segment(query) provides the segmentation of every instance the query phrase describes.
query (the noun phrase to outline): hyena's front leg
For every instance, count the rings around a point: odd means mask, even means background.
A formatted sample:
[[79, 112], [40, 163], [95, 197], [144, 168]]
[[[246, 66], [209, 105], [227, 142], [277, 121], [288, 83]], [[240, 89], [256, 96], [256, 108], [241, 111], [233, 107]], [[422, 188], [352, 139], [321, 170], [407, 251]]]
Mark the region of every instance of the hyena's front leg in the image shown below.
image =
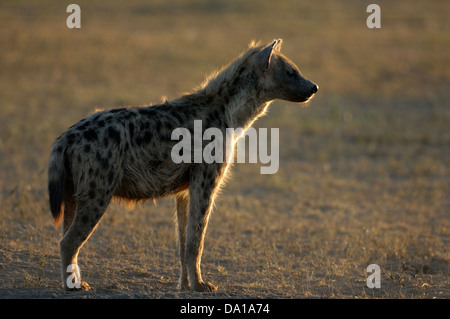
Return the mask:
[[209, 173], [207, 168], [192, 176], [192, 180], [189, 190], [190, 201], [188, 222], [187, 227], [185, 260], [187, 268], [190, 286], [191, 290], [203, 292], [206, 291], [214, 291], [218, 288], [210, 283], [203, 282], [200, 267], [205, 235], [210, 213], [212, 208], [214, 193], [217, 183], [218, 177], [218, 172], [209, 167]]
[[182, 192], [184, 193], [177, 194], [176, 198], [177, 210], [178, 238], [179, 252], [179, 256], [181, 264], [181, 270], [179, 282], [179, 289], [187, 290], [190, 288], [188, 278], [187, 267], [185, 261], [186, 235], [187, 222], [189, 205], [189, 194], [186, 192]]

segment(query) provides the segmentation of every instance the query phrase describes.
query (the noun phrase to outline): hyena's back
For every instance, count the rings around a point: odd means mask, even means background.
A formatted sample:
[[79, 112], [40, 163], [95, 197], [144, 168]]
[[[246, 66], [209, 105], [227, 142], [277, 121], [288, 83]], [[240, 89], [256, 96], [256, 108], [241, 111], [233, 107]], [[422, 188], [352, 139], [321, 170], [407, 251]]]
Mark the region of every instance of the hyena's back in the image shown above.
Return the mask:
[[49, 186], [50, 207], [55, 221], [58, 225], [63, 214], [62, 205], [66, 193], [72, 189], [77, 200], [87, 202], [101, 206], [106, 205], [105, 201], [114, 196], [134, 200], [155, 198], [176, 193], [189, 187], [189, 172], [190, 166], [185, 164], [175, 164], [171, 159], [171, 150], [176, 141], [171, 141], [171, 133], [174, 128], [181, 126], [188, 121], [183, 118], [183, 114], [167, 103], [150, 107], [125, 108], [99, 112], [90, 115], [71, 127], [57, 139], [53, 147], [49, 164]]

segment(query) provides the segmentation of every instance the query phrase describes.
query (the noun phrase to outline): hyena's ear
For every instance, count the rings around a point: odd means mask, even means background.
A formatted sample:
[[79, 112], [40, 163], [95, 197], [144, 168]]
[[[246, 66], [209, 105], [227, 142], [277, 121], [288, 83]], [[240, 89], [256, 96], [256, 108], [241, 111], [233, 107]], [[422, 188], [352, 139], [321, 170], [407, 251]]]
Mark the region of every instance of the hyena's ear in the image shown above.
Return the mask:
[[280, 51], [281, 47], [282, 40], [280, 39], [276, 39], [278, 40], [275, 40], [269, 45], [263, 49], [258, 53], [257, 60], [257, 66], [260, 71], [263, 72], [267, 71], [269, 69], [271, 61], [271, 58], [274, 51]]

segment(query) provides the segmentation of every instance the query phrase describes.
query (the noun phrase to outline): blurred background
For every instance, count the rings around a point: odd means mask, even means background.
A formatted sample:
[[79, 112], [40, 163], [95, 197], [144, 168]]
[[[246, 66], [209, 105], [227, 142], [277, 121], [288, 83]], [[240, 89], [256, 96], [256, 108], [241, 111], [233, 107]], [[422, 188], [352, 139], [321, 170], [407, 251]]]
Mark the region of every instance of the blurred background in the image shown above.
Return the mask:
[[[47, 291], [57, 294], [59, 287], [59, 231], [53, 228], [47, 201], [47, 165], [51, 144], [62, 132], [98, 107], [157, 104], [165, 97], [170, 100], [192, 90], [211, 72], [231, 61], [247, 48], [251, 40], [269, 42], [276, 38], [283, 38], [282, 52], [298, 65], [305, 76], [320, 86], [319, 92], [306, 108], [292, 103], [278, 101], [272, 104], [269, 114], [256, 123], [257, 127], [280, 127], [280, 169], [276, 175], [259, 175], [259, 165], [235, 164], [233, 176], [217, 203], [207, 234], [204, 260], [206, 276], [229, 293], [254, 297], [449, 297], [448, 277], [450, 206], [450, 29], [448, 1], [363, 1], [359, 0], [291, 1], [232, 0], [76, 1], [81, 9], [81, 29], [66, 28], [68, 1], [0, 1], [0, 296]], [[146, 203], [124, 214], [122, 206], [114, 204], [86, 246], [80, 258], [96, 257], [84, 264], [93, 281], [108, 285], [111, 277], [94, 268], [101, 263], [110, 272], [118, 275], [112, 288], [130, 293], [161, 294], [161, 289], [172, 296], [179, 296], [174, 288], [177, 274], [176, 249], [171, 201], [164, 201], [156, 208]], [[384, 274], [380, 291], [365, 288], [365, 266], [378, 263]], [[375, 2], [381, 7], [381, 29], [368, 29], [366, 6]], [[116, 254], [118, 246], [122, 252], [114, 263], [104, 264], [108, 254]]]

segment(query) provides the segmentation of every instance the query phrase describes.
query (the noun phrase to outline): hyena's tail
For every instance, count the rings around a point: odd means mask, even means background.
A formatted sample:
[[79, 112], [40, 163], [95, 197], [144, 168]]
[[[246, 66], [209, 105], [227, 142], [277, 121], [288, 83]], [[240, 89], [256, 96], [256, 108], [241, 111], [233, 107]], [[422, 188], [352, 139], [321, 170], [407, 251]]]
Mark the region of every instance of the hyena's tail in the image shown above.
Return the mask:
[[66, 178], [65, 157], [66, 144], [61, 138], [54, 143], [51, 153], [48, 168], [48, 186], [50, 207], [53, 218], [55, 223], [55, 227], [58, 227], [62, 219], [64, 212], [63, 208], [64, 192], [64, 186]]

